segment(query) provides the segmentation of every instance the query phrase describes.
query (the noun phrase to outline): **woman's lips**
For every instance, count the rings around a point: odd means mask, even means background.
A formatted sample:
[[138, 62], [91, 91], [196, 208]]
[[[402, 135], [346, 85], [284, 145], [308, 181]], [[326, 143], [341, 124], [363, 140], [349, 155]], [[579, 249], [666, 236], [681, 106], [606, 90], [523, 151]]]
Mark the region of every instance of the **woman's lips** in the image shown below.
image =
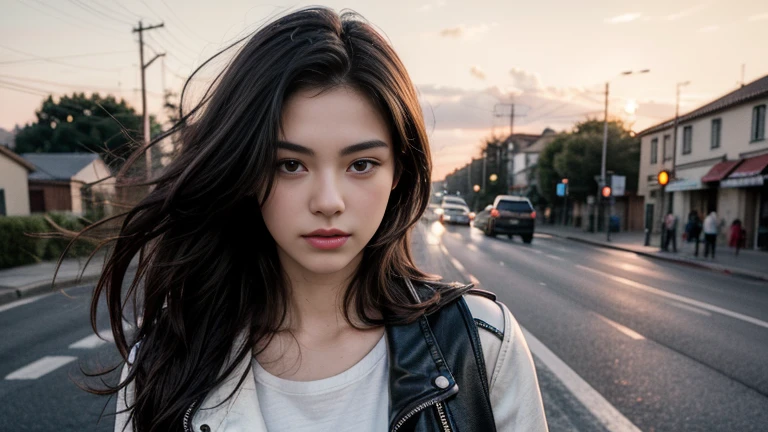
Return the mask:
[[325, 250], [335, 249], [339, 248], [345, 244], [350, 235], [336, 235], [332, 236], [304, 236], [303, 238], [312, 246], [318, 249]]

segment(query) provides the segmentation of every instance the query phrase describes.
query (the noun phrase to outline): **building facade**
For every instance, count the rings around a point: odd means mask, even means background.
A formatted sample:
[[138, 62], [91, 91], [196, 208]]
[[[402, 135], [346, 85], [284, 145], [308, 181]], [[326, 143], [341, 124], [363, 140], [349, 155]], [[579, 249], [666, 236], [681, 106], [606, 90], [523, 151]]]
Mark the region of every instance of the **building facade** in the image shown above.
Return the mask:
[[[678, 218], [681, 232], [691, 212], [696, 211], [702, 218], [714, 209], [723, 223], [719, 238], [720, 243], [727, 242], [728, 228], [734, 220], [740, 220], [747, 233], [746, 247], [768, 250], [768, 142], [766, 138], [766, 107], [768, 103], [768, 75], [678, 118], [676, 134], [674, 120], [669, 120], [641, 132], [641, 164], [639, 172], [638, 194], [645, 198], [645, 224], [656, 232], [660, 230], [662, 215], [671, 210]], [[664, 169], [674, 172], [674, 176], [663, 192], [656, 179], [657, 174]]]
[[30, 214], [29, 192], [27, 179], [30, 172], [34, 171], [34, 166], [4, 146], [0, 144], [0, 216], [25, 216]]

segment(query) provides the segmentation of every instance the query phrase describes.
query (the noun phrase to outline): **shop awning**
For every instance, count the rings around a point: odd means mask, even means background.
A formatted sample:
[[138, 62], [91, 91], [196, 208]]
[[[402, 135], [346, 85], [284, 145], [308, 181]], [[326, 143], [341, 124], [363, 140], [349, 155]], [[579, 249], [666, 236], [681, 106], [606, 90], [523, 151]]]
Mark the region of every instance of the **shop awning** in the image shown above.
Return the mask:
[[750, 158], [744, 159], [737, 169], [733, 170], [728, 177], [730, 179], [750, 177], [764, 174], [768, 165], [768, 154], [763, 154], [765, 155], [755, 156]]
[[710, 182], [716, 182], [720, 181], [729, 175], [743, 160], [739, 160], [729, 161], [724, 161], [717, 164], [712, 167], [708, 173], [701, 178], [701, 182], [705, 183]]

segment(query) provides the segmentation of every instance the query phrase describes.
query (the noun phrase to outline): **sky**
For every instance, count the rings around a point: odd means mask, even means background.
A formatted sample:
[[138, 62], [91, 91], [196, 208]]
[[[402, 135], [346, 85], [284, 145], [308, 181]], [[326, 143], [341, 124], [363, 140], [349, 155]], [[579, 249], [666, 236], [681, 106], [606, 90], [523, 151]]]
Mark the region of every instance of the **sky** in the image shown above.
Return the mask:
[[[420, 94], [433, 156], [435, 181], [479, 156], [482, 138], [510, 133], [510, 103], [515, 103], [514, 132], [539, 133], [545, 128], [568, 131], [579, 120], [603, 117], [606, 81], [610, 84], [609, 115], [639, 131], [674, 116], [677, 83], [690, 82], [681, 88], [680, 109], [682, 114], [768, 73], [768, 56], [764, 55], [768, 38], [768, 2], [764, 0], [657, 0], [633, 1], [607, 0], [469, 1], [447, 0], [326, 1], [321, 4], [339, 10], [349, 8], [361, 14], [385, 35], [399, 54]], [[313, 3], [306, 2], [225, 0], [0, 0], [0, 129], [33, 122], [45, 94], [60, 95], [80, 91], [115, 95], [141, 111], [138, 38], [132, 30], [141, 19], [145, 25], [163, 23], [164, 27], [146, 32], [146, 56], [150, 59], [155, 51], [167, 54], [148, 67], [146, 74], [150, 113], [162, 113], [163, 89], [178, 91], [194, 68], [229, 44], [255, 30], [275, 16]]]

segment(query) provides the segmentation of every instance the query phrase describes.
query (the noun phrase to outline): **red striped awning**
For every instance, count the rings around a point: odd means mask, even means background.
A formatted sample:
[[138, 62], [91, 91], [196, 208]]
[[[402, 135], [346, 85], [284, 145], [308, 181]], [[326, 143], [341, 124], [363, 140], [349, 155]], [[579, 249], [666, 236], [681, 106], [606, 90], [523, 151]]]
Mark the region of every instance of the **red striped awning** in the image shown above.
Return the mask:
[[741, 158], [740, 160], [728, 161], [724, 161], [719, 163], [715, 165], [710, 169], [708, 173], [701, 178], [701, 182], [705, 183], [710, 182], [717, 182], [722, 180], [730, 174], [742, 161]]
[[745, 159], [743, 161], [727, 178], [742, 178], [756, 176], [764, 173], [768, 167], [768, 153], [763, 155], [757, 156]]

